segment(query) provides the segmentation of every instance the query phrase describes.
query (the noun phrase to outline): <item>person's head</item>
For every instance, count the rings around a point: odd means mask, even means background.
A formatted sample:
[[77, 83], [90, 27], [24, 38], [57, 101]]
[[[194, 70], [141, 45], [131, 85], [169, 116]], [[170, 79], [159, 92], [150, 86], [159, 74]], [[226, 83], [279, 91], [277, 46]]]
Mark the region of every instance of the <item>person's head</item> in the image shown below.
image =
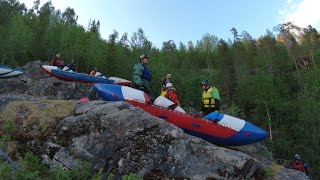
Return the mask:
[[173, 74], [167, 74], [166, 77], [170, 79], [171, 79], [172, 75]]
[[60, 54], [56, 54], [55, 58], [56, 57], [57, 58], [61, 58], [61, 55]]
[[295, 160], [293, 161], [297, 161], [297, 162], [301, 160], [301, 158], [299, 154], [295, 154], [293, 159]]
[[202, 88], [206, 90], [210, 88], [210, 84], [209, 80], [202, 80], [201, 84]]
[[142, 54], [141, 56], [140, 54], [139, 60], [140, 58], [140, 62], [144, 64], [148, 64], [149, 56], [146, 54]]
[[172, 83], [167, 83], [166, 85], [166, 89], [169, 90], [171, 90], [173, 87]]

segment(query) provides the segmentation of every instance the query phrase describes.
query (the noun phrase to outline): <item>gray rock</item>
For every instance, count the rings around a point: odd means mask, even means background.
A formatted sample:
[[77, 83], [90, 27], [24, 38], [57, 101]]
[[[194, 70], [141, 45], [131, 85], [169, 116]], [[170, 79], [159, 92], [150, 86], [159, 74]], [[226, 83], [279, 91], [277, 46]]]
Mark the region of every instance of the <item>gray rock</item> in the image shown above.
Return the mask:
[[304, 173], [296, 170], [288, 169], [283, 169], [282, 171], [272, 178], [272, 179], [279, 180], [285, 179], [296, 180], [309, 180], [309, 177]]
[[152, 176], [153, 172], [161, 173], [168, 177], [187, 177], [193, 179], [197, 179], [214, 178], [219, 179], [239, 177], [249, 178], [260, 175], [257, 171], [263, 171], [260, 164], [247, 155], [241, 152], [216, 146], [203, 140], [186, 134], [179, 128], [158, 118], [152, 116], [140, 109], [132, 106], [124, 102], [114, 102], [92, 101], [87, 103], [79, 103], [74, 116], [65, 118], [57, 127], [57, 136], [63, 146], [68, 147], [70, 154], [75, 157], [90, 162], [92, 168], [96, 170], [107, 166], [106, 171], [121, 175], [134, 172], [141, 176]]

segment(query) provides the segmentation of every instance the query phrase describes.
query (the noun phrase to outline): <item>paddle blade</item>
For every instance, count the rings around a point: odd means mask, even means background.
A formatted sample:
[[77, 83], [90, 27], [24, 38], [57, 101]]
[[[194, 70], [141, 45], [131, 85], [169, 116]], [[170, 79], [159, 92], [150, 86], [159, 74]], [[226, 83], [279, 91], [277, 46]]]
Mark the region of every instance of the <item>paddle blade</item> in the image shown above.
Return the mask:
[[88, 97], [82, 97], [80, 100], [80, 102], [86, 102], [90, 101]]

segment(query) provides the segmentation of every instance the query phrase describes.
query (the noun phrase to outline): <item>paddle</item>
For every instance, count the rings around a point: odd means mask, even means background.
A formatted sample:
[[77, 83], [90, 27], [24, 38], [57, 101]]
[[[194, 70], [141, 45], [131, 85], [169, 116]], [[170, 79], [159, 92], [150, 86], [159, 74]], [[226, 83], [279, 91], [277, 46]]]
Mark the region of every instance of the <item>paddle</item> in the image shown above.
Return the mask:
[[175, 103], [173, 104], [169, 106], [168, 105], [168, 109], [174, 110], [175, 108], [179, 106], [179, 104], [177, 103]]
[[92, 91], [94, 86], [92, 86], [86, 96], [79, 99], [81, 103], [82, 102], [86, 102], [90, 101], [89, 97]]

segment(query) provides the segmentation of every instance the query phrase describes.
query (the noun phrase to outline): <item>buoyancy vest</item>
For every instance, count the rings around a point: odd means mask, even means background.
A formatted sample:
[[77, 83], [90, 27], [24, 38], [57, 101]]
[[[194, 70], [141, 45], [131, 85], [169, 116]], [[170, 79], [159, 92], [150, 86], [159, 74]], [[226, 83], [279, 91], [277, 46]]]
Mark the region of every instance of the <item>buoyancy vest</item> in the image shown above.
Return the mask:
[[144, 80], [150, 81], [152, 77], [151, 72], [146, 65], [142, 64], [144, 68], [144, 69], [142, 73], [141, 78], [146, 79]]
[[178, 102], [177, 94], [175, 92], [167, 91], [165, 92], [167, 92], [165, 96], [165, 97], [175, 103], [179, 103]]
[[292, 169], [298, 170], [304, 172], [306, 172], [304, 167], [304, 163], [301, 161], [298, 162], [298, 163], [294, 161], [293, 161], [291, 165], [292, 167]]
[[214, 108], [215, 106], [215, 101], [213, 97], [212, 98], [212, 93], [213, 89], [211, 86], [209, 89], [203, 92], [202, 96], [203, 104], [205, 108]]

